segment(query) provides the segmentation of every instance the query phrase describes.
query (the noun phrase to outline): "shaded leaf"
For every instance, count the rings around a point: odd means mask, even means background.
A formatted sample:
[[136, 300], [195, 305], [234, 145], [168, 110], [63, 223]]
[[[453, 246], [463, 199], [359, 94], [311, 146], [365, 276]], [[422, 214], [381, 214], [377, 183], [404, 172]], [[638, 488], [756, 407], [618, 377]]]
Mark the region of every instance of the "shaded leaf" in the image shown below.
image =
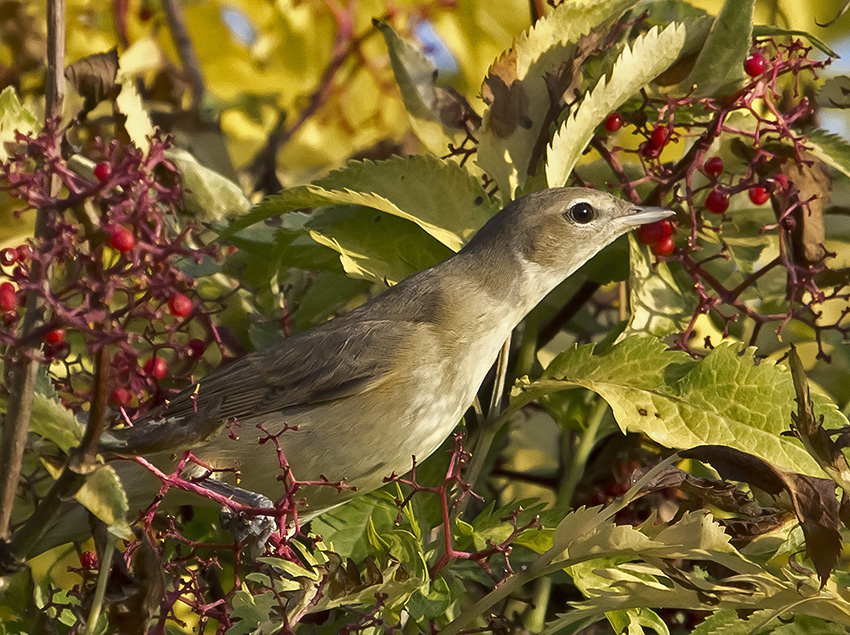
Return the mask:
[[781, 170], [791, 183], [791, 187], [776, 194], [782, 202], [782, 210], [795, 206], [793, 214], [796, 222], [791, 234], [793, 247], [792, 258], [798, 265], [813, 265], [822, 262], [827, 255], [823, 213], [825, 202], [831, 192], [831, 177], [824, 163], [805, 151], [802, 156], [803, 163], [787, 162], [781, 166]]
[[843, 75], [830, 78], [826, 80], [818, 92], [817, 97], [817, 101], [820, 106], [826, 108], [850, 108], [850, 77]]
[[796, 413], [791, 412], [792, 424], [792, 431], [803, 443], [810, 453], [819, 463], [824, 470], [828, 474], [846, 491], [850, 490], [850, 467], [841, 449], [832, 439], [830, 435], [823, 427], [823, 417], [816, 417], [808, 385], [808, 380], [796, 349], [792, 344], [789, 356], [789, 363], [794, 384], [798, 408]]
[[251, 204], [237, 184], [218, 173], [200, 164], [192, 154], [182, 149], [173, 149], [166, 152], [166, 156], [177, 165], [181, 174], [183, 201], [186, 211], [202, 221], [223, 221], [228, 218], [245, 214], [250, 209]]
[[219, 235], [224, 239], [248, 226], [276, 215], [301, 208], [343, 204], [363, 205], [412, 221], [452, 250], [457, 251], [498, 209], [474, 177], [455, 163], [424, 155], [397, 157], [379, 162], [365, 161], [352, 162], [345, 168], [333, 172], [310, 185], [291, 188], [275, 196], [268, 197], [250, 212], [233, 223]]
[[830, 57], [835, 58], [841, 57], [822, 40], [811, 33], [803, 30], [792, 29], [788, 29], [773, 25], [754, 25], [752, 34], [754, 38], [771, 37], [780, 37], [784, 38], [797, 37], [806, 39], [816, 47]]
[[695, 96], [715, 96], [729, 94], [741, 87], [747, 78], [743, 67], [743, 63], [751, 47], [753, 16], [755, 0], [727, 0], [714, 22], [691, 73], [683, 83], [684, 90], [696, 85]]
[[79, 60], [68, 66], [65, 71], [65, 76], [75, 88], [78, 94], [84, 98], [84, 112], [89, 112], [102, 101], [110, 97], [116, 85], [116, 77], [118, 70], [118, 60], [117, 49], [113, 49], [107, 52], [90, 55]]
[[634, 234], [629, 233], [630, 259], [629, 286], [630, 316], [628, 325], [620, 339], [628, 335], [641, 334], [663, 337], [671, 333], [681, 331], [688, 323], [696, 307], [697, 299], [693, 293], [684, 293], [679, 286], [668, 264], [664, 262], [657, 262], [649, 247], [639, 243]]
[[837, 561], [841, 548], [839, 508], [834, 481], [781, 470], [767, 461], [745, 452], [724, 446], [706, 445], [679, 452], [680, 456], [699, 460], [711, 464], [723, 478], [747, 483], [776, 497], [784, 491], [790, 495], [795, 513], [801, 524], [806, 540], [807, 554], [814, 564], [823, 587]]
[[833, 17], [827, 22], [822, 24], [818, 23], [818, 25], [824, 28], [831, 26], [837, 22], [850, 8], [850, 0], [845, 0], [844, 4], [840, 7], [834, 17]]
[[388, 24], [374, 19], [373, 24], [381, 31], [387, 44], [394, 75], [417, 135], [435, 154], [443, 154], [449, 142], [458, 144], [465, 135], [467, 124], [472, 129], [477, 128], [481, 120], [464, 97], [451, 88], [437, 86], [435, 82], [438, 71], [434, 65], [417, 46], [402, 38]]

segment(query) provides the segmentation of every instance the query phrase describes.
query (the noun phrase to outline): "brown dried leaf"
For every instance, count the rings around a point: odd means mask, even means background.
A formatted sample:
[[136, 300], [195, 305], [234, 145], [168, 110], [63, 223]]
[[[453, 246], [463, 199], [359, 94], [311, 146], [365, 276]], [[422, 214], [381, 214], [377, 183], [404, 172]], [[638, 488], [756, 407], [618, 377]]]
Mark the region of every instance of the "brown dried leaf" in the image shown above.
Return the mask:
[[67, 67], [65, 71], [65, 76], [74, 86], [79, 95], [85, 99], [84, 112], [89, 112], [100, 102], [110, 97], [116, 86], [116, 79], [118, 68], [118, 58], [116, 48], [107, 52], [95, 54], [80, 59]]
[[[794, 384], [798, 409], [797, 413], [791, 413], [792, 423], [792, 431], [804, 444], [809, 451], [818, 461], [823, 469], [839, 483], [846, 483], [849, 477], [850, 468], [838, 444], [823, 427], [823, 416], [816, 418], [810, 396], [808, 382], [802, 362], [793, 344], [789, 354], [789, 363]], [[840, 442], [844, 443], [845, 439], [839, 437]]]
[[679, 452], [681, 457], [699, 460], [711, 464], [723, 478], [747, 483], [776, 497], [784, 491], [790, 495], [794, 512], [801, 525], [806, 540], [807, 556], [812, 560], [823, 587], [838, 558], [841, 547], [839, 508], [835, 482], [829, 479], [822, 479], [782, 470], [755, 456], [726, 446], [706, 445]]
[[778, 193], [784, 209], [800, 201], [800, 205], [794, 211], [796, 226], [792, 234], [794, 262], [803, 265], [811, 265], [821, 263], [828, 253], [824, 245], [825, 235], [823, 216], [824, 207], [832, 188], [831, 179], [828, 168], [823, 162], [810, 153], [803, 153], [803, 165], [789, 161], [782, 166], [782, 172], [788, 179], [791, 185], [787, 191]]
[[529, 129], [532, 123], [528, 113], [528, 100], [522, 85], [517, 79], [517, 60], [515, 50], [511, 49], [494, 62], [490, 68], [482, 86], [481, 93], [482, 99], [489, 107], [489, 127], [497, 137], [508, 137], [519, 127]]

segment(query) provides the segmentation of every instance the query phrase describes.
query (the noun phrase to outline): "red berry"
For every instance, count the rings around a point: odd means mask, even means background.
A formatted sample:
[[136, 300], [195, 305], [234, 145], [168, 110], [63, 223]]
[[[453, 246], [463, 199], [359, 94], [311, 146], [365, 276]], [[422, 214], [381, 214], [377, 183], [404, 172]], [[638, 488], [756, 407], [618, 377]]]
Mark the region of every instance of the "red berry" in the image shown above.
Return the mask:
[[10, 266], [14, 264], [18, 259], [18, 254], [16, 250], [11, 248], [7, 248], [0, 251], [0, 265], [6, 266]]
[[143, 367], [145, 372], [157, 379], [161, 379], [165, 377], [167, 373], [167, 363], [163, 358], [157, 357], [147, 359]]
[[150, 20], [153, 14], [152, 10], [147, 7], [141, 7], [138, 14], [140, 21], [144, 22]]
[[207, 344], [202, 340], [196, 338], [192, 338], [187, 344], [189, 355], [194, 358], [201, 358], [206, 350]]
[[23, 244], [16, 248], [17, 258], [20, 262], [25, 262], [29, 260], [32, 254], [32, 248], [27, 244]]
[[114, 404], [120, 407], [126, 407], [132, 402], [132, 394], [126, 388], [120, 387], [115, 387], [110, 394], [110, 401]]
[[704, 165], [704, 170], [707, 175], [711, 177], [717, 177], [723, 172], [724, 168], [724, 163], [722, 157], [716, 156], [709, 159]]
[[123, 228], [118, 228], [112, 232], [110, 239], [110, 246], [121, 252], [126, 252], [132, 249], [135, 244], [135, 237], [133, 233], [127, 229]]
[[668, 255], [673, 252], [675, 248], [675, 244], [671, 236], [667, 236], [658, 242], [654, 243], [651, 248], [653, 252], [656, 256], [663, 256]]
[[755, 186], [750, 188], [748, 192], [749, 197], [752, 203], [756, 205], [762, 205], [768, 201], [770, 197], [770, 195], [766, 188], [761, 186]]
[[96, 553], [91, 551], [87, 551], [80, 554], [80, 560], [81, 568], [88, 570], [92, 570], [98, 568], [98, 561]]
[[0, 286], [0, 308], [4, 311], [12, 311], [18, 307], [18, 303], [15, 289], [11, 282], [3, 282]]
[[642, 244], [649, 245], [655, 244], [673, 235], [674, 227], [670, 220], [662, 220], [651, 223], [642, 225], [637, 229], [637, 238]]
[[606, 118], [604, 122], [604, 127], [610, 132], [614, 132], [620, 129], [623, 123], [622, 118], [620, 114], [616, 112], [611, 112]]
[[773, 178], [776, 188], [783, 190], [787, 188], [789, 184], [789, 181], [787, 176], [783, 174], [776, 174]]
[[44, 339], [46, 343], [54, 345], [61, 343], [65, 340], [66, 333], [65, 329], [56, 329], [45, 334]]
[[93, 172], [95, 177], [98, 181], [103, 182], [107, 180], [111, 176], [112, 170], [110, 164], [102, 162], [95, 165]]
[[717, 214], [722, 214], [728, 209], [729, 203], [728, 195], [722, 190], [714, 188], [708, 196], [705, 203], [705, 207], [711, 212]]
[[649, 141], [651, 147], [655, 149], [662, 149], [667, 142], [669, 134], [668, 128], [664, 126], [658, 126], [653, 129]]
[[186, 317], [191, 313], [193, 306], [192, 301], [185, 295], [178, 293], [171, 297], [168, 303], [171, 313], [177, 317]]
[[754, 53], [746, 58], [744, 62], [744, 67], [746, 74], [753, 78], [757, 77], [763, 73], [766, 67], [766, 60], [760, 53]]

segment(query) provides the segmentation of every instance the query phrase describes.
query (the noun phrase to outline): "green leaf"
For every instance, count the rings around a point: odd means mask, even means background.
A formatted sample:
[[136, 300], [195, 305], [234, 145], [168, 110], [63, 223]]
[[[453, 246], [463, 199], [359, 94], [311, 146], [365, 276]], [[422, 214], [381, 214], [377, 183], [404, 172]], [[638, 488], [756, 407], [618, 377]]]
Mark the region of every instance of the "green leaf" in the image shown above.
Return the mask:
[[414, 273], [438, 263], [452, 255], [452, 251], [435, 240], [414, 224], [392, 215], [366, 208], [346, 207], [320, 209], [307, 224], [311, 237], [317, 242], [339, 252], [343, 267], [348, 275], [392, 285]]
[[782, 28], [774, 25], [753, 25], [752, 36], [757, 38], [768, 37], [798, 37], [805, 38], [817, 48], [830, 57], [835, 58], [841, 57], [819, 38], [808, 32], [802, 30]]
[[674, 63], [689, 45], [687, 23], [673, 23], [662, 31], [655, 27], [625, 48], [615, 63], [610, 78], [601, 78], [593, 90], [586, 95], [578, 107], [561, 126], [554, 136], [547, 152], [546, 175], [549, 187], [563, 186], [576, 163], [592, 138], [597, 127], [608, 114], [619, 106], [634, 93]]
[[364, 205], [412, 221], [455, 252], [497, 211], [497, 207], [474, 177], [457, 164], [426, 155], [417, 155], [376, 162], [368, 161], [354, 162], [309, 185], [292, 188], [268, 198], [221, 233], [221, 237], [225, 238], [250, 225], [276, 215], [301, 208], [345, 204]]
[[513, 199], [516, 192], [525, 181], [532, 155], [546, 118], [550, 102], [546, 87], [545, 77], [559, 68], [565, 61], [570, 59], [581, 36], [618, 17], [637, 2], [633, 0], [586, 0], [582, 2], [563, 2], [535, 23], [532, 27], [515, 39], [514, 46], [491, 66], [485, 88], [490, 84], [496, 85], [493, 103], [485, 114], [482, 128], [479, 134], [478, 163], [497, 183], [500, 190], [507, 199]]
[[695, 97], [725, 95], [733, 92], [742, 86], [747, 77], [743, 68], [743, 62], [751, 47], [753, 16], [755, 0], [727, 0], [712, 26], [711, 30], [690, 74], [681, 84], [684, 91], [696, 85]]
[[0, 161], [6, 161], [9, 157], [6, 146], [6, 142], [15, 142], [15, 131], [24, 134], [30, 134], [40, 129], [37, 119], [30, 111], [21, 104], [14, 87], [8, 86], [0, 92]]
[[[32, 416], [30, 426], [31, 431], [52, 442], [67, 454], [72, 448], [77, 446], [82, 438], [84, 430], [83, 425], [78, 421], [73, 413], [68, 409], [55, 396], [48, 396], [41, 392], [35, 392], [33, 396]], [[3, 390], [0, 394], [0, 413], [6, 415], [9, 395]]]
[[236, 591], [231, 598], [232, 611], [230, 616], [239, 620], [226, 631], [226, 635], [246, 635], [264, 631], [263, 627], [271, 627], [270, 620], [273, 611], [277, 609], [279, 605], [274, 593], [270, 592], [262, 593], [251, 593], [244, 587]]
[[119, 72], [118, 79], [121, 86], [121, 90], [115, 101], [116, 108], [126, 117], [124, 127], [132, 142], [142, 151], [147, 152], [150, 146], [149, 137], [154, 135], [155, 129], [147, 112], [144, 107], [141, 96], [136, 87], [136, 80], [128, 75]]
[[176, 164], [181, 174], [183, 190], [183, 201], [187, 212], [202, 221], [222, 221], [231, 217], [244, 215], [250, 208], [251, 204], [237, 184], [218, 173], [200, 164], [192, 154], [182, 149], [174, 149], [166, 152], [166, 157]]
[[466, 132], [453, 124], [463, 108], [470, 108], [465, 100], [454, 92], [442, 87], [436, 86], [437, 69], [418, 47], [401, 37], [387, 24], [377, 20], [373, 22], [383, 35], [388, 48], [391, 65], [405, 105], [409, 113], [414, 131], [430, 150], [436, 154], [444, 154], [449, 144], [460, 145]]
[[[95, 471], [88, 475], [84, 484], [73, 497], [90, 512], [107, 525], [111, 533], [125, 540], [134, 540], [134, 535], [126, 520], [129, 509], [128, 499], [122, 483], [114, 468], [109, 465], [101, 465]], [[55, 480], [61, 474], [62, 468], [46, 461], [41, 461], [45, 468]]]
[[850, 177], [850, 143], [839, 135], [828, 132], [818, 128], [807, 131], [807, 145], [810, 147], [813, 154], [835, 169]]
[[675, 279], [671, 270], [667, 263], [661, 262], [656, 263], [649, 247], [639, 243], [632, 232], [629, 236], [630, 254], [630, 272], [629, 283], [631, 316], [623, 336], [640, 334], [660, 337], [683, 330], [687, 325], [696, 307], [697, 297], [692, 293], [683, 293]]
[[[624, 432], [631, 431], [644, 433], [658, 443], [673, 448], [688, 448], [703, 444], [721, 444], [754, 454], [784, 469], [816, 476], [824, 476], [817, 463], [796, 440], [780, 435], [789, 429], [790, 413], [795, 407], [793, 383], [789, 371], [766, 360], [755, 363], [752, 350], [730, 343], [721, 344], [702, 360], [696, 362], [683, 352], [666, 350], [661, 342], [652, 338], [628, 337], [603, 354], [595, 355], [593, 345], [570, 349], [557, 357], [545, 371], [541, 382], [553, 390], [558, 389], [550, 381], [563, 382], [563, 387], [582, 386], [599, 394], [611, 405], [616, 420]], [[825, 428], [836, 428], [847, 425], [847, 419], [828, 399], [814, 394], [819, 412], [825, 416]]]
[[343, 506], [328, 511], [312, 521], [311, 530], [321, 536], [328, 549], [335, 552], [345, 559], [350, 557], [356, 562], [363, 562], [367, 556], [374, 553], [368, 539], [370, 521], [380, 533], [391, 531], [395, 526], [395, 520], [398, 513], [398, 508], [393, 498], [386, 491], [380, 490], [365, 495], [356, 497]]

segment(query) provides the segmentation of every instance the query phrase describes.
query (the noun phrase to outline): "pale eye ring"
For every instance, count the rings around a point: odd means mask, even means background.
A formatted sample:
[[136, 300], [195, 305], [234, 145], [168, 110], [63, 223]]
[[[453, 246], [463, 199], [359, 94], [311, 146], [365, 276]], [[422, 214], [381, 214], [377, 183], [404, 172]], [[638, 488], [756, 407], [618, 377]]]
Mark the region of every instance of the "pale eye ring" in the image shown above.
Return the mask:
[[565, 214], [569, 219], [578, 224], [586, 224], [592, 221], [596, 217], [596, 213], [592, 205], [583, 201], [582, 202], [578, 202], [571, 206]]

